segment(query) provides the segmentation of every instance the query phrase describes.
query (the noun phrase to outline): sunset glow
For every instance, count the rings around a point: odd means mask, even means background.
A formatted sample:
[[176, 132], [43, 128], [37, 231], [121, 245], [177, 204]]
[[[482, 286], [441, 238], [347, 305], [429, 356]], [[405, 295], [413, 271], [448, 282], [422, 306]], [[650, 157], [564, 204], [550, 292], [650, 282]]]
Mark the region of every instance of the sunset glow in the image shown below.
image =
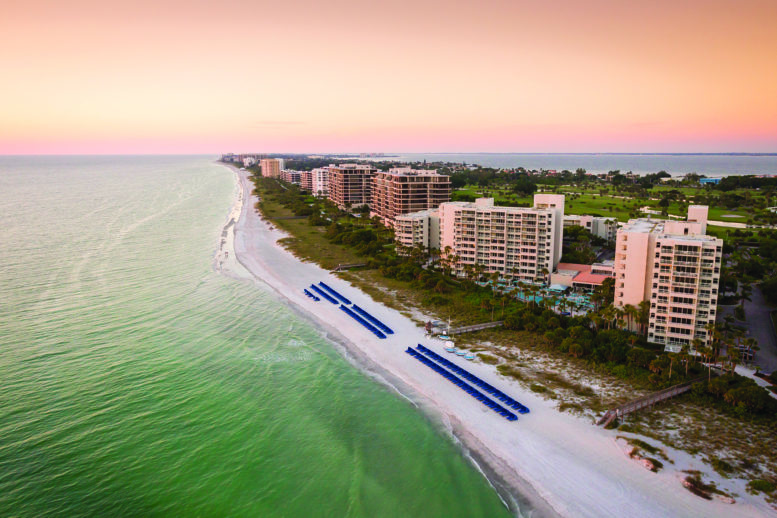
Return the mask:
[[777, 3], [773, 0], [699, 0], [638, 3], [615, 1], [481, 1], [462, 6], [454, 2], [422, 0], [377, 3], [356, 1], [212, 2], [38, 2], [5, 3], [0, 18], [0, 63], [4, 72], [0, 87], [0, 153], [212, 153], [232, 150], [290, 152], [427, 151], [582, 152], [628, 151], [777, 152]]

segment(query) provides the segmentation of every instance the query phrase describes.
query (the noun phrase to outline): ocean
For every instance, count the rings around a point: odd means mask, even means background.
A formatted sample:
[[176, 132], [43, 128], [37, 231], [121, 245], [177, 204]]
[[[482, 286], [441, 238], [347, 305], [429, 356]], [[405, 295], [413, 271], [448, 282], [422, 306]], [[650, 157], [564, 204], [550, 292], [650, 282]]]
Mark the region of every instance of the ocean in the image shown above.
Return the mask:
[[214, 268], [214, 255], [236, 191], [234, 174], [210, 157], [119, 156], [69, 157], [0, 157], [0, 485], [0, 516], [286, 516], [399, 516], [494, 517], [510, 515], [498, 494], [453, 439], [407, 400], [352, 365], [322, 333], [267, 289], [220, 274]]
[[385, 158], [412, 162], [426, 160], [430, 162], [438, 161], [474, 164], [497, 168], [553, 169], [574, 171], [578, 168], [583, 168], [592, 173], [601, 173], [613, 170], [628, 171], [641, 175], [665, 171], [677, 177], [689, 173], [696, 173], [711, 176], [744, 175], [777, 175], [777, 154], [587, 154], [471, 153], [401, 153]]

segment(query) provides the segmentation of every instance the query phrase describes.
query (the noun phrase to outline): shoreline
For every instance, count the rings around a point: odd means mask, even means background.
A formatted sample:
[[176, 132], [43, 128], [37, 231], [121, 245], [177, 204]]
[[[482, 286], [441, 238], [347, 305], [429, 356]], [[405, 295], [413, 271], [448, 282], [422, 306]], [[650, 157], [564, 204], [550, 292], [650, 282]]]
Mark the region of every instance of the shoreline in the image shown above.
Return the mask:
[[[226, 267], [226, 274], [259, 282], [274, 291], [288, 306], [311, 322], [342, 350], [349, 361], [382, 381], [421, 408], [434, 425], [444, 427], [491, 483], [514, 514], [528, 502], [535, 516], [685, 516], [766, 516], [770, 510], [740, 493], [741, 500], [735, 505], [703, 500], [684, 489], [675, 470], [652, 473], [626, 456], [613, 434], [594, 427], [585, 420], [557, 411], [552, 404], [498, 374], [486, 364], [466, 364], [470, 371], [507, 392], [531, 408], [532, 412], [512, 424], [463, 395], [443, 378], [435, 379], [424, 366], [402, 353], [407, 346], [421, 343], [437, 351], [442, 343], [425, 338], [423, 329], [399, 313], [373, 301], [368, 295], [312, 263], [303, 262], [276, 243], [285, 234], [260, 217], [254, 209], [255, 199], [247, 172], [220, 163], [236, 173], [239, 186], [231, 216], [240, 205], [239, 217], [234, 225], [226, 224], [229, 258], [220, 265]], [[378, 341], [334, 307], [310, 301], [302, 293], [303, 286], [323, 279], [397, 331], [393, 337]], [[704, 468], [687, 453], [672, 451], [672, 456], [689, 469]]]

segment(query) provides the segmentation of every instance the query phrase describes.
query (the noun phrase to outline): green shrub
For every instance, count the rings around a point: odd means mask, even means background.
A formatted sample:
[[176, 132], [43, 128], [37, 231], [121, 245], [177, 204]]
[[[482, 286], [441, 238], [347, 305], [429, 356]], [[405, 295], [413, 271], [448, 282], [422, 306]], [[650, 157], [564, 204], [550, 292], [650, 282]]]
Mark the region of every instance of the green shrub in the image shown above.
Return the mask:
[[735, 468], [731, 464], [726, 461], [722, 459], [716, 458], [712, 458], [710, 463], [713, 468], [717, 472], [722, 475], [726, 476], [732, 473]]
[[775, 484], [766, 480], [760, 479], [751, 480], [748, 484], [748, 488], [751, 492], [758, 493], [758, 492], [771, 493], [775, 490]]
[[522, 380], [523, 378], [522, 374], [516, 369], [506, 364], [502, 364], [497, 366], [497, 371], [501, 374], [505, 376], [510, 377], [517, 380]]
[[481, 353], [477, 355], [480, 359], [480, 360], [487, 364], [494, 365], [498, 363], [500, 360], [496, 357], [486, 354]]

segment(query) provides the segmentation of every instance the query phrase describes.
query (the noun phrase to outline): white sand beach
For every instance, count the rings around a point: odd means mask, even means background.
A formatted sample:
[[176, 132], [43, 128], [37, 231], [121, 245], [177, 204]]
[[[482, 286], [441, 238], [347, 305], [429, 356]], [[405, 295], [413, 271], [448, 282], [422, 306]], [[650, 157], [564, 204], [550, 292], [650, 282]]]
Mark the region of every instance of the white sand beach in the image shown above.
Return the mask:
[[[425, 339], [424, 330], [398, 312], [373, 301], [365, 294], [317, 265], [301, 261], [276, 243], [285, 235], [257, 216], [254, 207], [257, 198], [249, 194], [253, 187], [244, 171], [237, 171], [242, 187], [235, 199], [240, 212], [237, 223], [227, 226], [228, 235], [218, 253], [217, 268], [246, 279], [249, 271], [254, 282], [266, 284], [291, 306], [306, 316], [349, 352], [359, 366], [378, 373], [435, 419], [445, 423], [468, 450], [506, 485], [527, 498], [540, 516], [600, 517], [746, 517], [775, 516], [775, 511], [759, 497], [748, 495], [744, 482], [719, 478], [699, 460], [684, 452], [664, 448], [674, 463], [654, 474], [629, 456], [616, 438], [619, 433], [594, 426], [590, 420], [555, 410], [553, 401], [547, 401], [497, 373], [493, 366], [446, 356], [530, 408], [532, 413], [519, 416], [519, 421], [509, 422], [405, 352], [406, 348], [420, 343], [443, 355], [442, 341]], [[395, 334], [382, 341], [326, 299], [316, 302], [305, 296], [302, 289], [320, 281], [324, 281], [393, 329]], [[699, 469], [705, 473], [705, 481], [714, 480], [720, 488], [737, 495], [733, 506], [718, 499], [704, 500], [682, 487], [684, 469]]]

